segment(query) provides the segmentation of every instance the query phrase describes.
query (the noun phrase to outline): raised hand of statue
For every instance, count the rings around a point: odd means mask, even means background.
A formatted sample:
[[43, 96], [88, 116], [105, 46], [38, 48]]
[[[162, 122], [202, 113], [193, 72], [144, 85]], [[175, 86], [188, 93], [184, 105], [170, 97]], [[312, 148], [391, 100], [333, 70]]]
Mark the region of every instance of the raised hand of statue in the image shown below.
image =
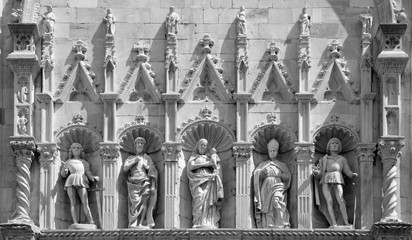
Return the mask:
[[312, 164], [312, 169], [313, 175], [317, 176], [318, 175], [319, 175], [321, 170], [319, 166], [313, 165]]
[[358, 175], [357, 173], [353, 173], [351, 177], [351, 178], [355, 179], [359, 176]]
[[97, 182], [101, 181], [100, 180], [99, 176], [94, 176], [93, 179], [93, 181]]

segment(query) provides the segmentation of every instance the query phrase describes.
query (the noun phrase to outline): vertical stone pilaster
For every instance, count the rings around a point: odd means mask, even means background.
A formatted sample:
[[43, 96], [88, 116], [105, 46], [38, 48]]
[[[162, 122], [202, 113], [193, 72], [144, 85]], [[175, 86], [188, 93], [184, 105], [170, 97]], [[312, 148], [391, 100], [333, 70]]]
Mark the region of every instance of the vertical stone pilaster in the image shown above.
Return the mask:
[[378, 153], [381, 157], [381, 160], [383, 164], [383, 193], [382, 206], [383, 210], [381, 222], [386, 222], [399, 221], [400, 219], [399, 213], [401, 208], [399, 200], [400, 200], [400, 190], [397, 186], [399, 185], [399, 171], [398, 171], [401, 153], [401, 149], [405, 146], [403, 141], [404, 137], [381, 137], [381, 138], [378, 144]]
[[[105, 142], [100, 144], [100, 155], [102, 159], [103, 163], [103, 194], [102, 209], [97, 209], [100, 211], [99, 215], [102, 229], [117, 229], [118, 219], [118, 192], [116, 187], [119, 171], [121, 165], [120, 152], [120, 148], [118, 143], [109, 142]], [[97, 205], [102, 204], [98, 202]], [[95, 194], [100, 194], [99, 192]], [[99, 199], [96, 199], [97, 202]]]
[[59, 175], [59, 171], [58, 166], [56, 166], [55, 160], [58, 153], [57, 151], [57, 147], [55, 143], [37, 143], [37, 150], [40, 154], [39, 160], [40, 162], [40, 194], [39, 223], [39, 227], [43, 229], [55, 229], [55, 206], [52, 194], [54, 185], [57, 181]]
[[179, 166], [179, 162], [183, 161], [182, 146], [180, 143], [172, 142], [165, 142], [162, 147], [163, 154], [165, 163], [165, 224], [165, 228], [180, 228], [180, 216], [179, 212], [180, 196], [180, 177], [183, 169]]
[[298, 65], [299, 69], [298, 73], [299, 85], [299, 92], [309, 92], [309, 71], [311, 67], [310, 49], [309, 42], [309, 35], [300, 35], [299, 41], [298, 52]]
[[42, 57], [41, 61], [42, 73], [42, 92], [45, 92], [50, 93], [53, 89], [53, 80], [54, 58], [54, 38], [53, 34], [48, 33], [44, 33], [46, 34], [43, 34], [42, 43]]
[[114, 35], [108, 33], [105, 37], [105, 59], [104, 68], [105, 88], [105, 92], [107, 93], [111, 93], [115, 92], [116, 72], [117, 65], [116, 61], [115, 52], [115, 42]]
[[248, 36], [239, 34], [237, 38], [236, 45], [237, 49], [236, 56], [236, 76], [237, 88], [237, 92], [242, 93], [248, 92], [247, 91], [247, 77], [248, 65], [247, 44], [247, 37]]
[[234, 97], [237, 103], [237, 114], [236, 118], [237, 126], [237, 141], [246, 141], [247, 139], [248, 123], [248, 102], [250, 101], [252, 94], [250, 93], [236, 93], [235, 92]]
[[297, 180], [298, 188], [297, 197], [298, 219], [298, 228], [302, 228], [311, 229], [313, 225], [312, 224], [313, 193], [312, 167], [314, 154], [315, 150], [313, 143], [301, 142], [297, 142], [295, 145], [295, 151], [297, 163]]
[[35, 149], [36, 149], [34, 139], [33, 137], [10, 137], [10, 144], [13, 151], [15, 155], [16, 166], [18, 171], [16, 175], [17, 186], [16, 193], [16, 207], [14, 212], [9, 222], [14, 223], [18, 223], [33, 224], [33, 222], [29, 215], [30, 209], [30, 193], [31, 189], [30, 185], [31, 177], [31, 172], [30, 170]]
[[177, 131], [176, 127], [177, 123], [176, 121], [177, 113], [177, 102], [180, 98], [180, 94], [176, 93], [162, 93], [162, 98], [165, 103], [165, 141], [167, 142], [172, 141], [172, 142], [176, 140], [176, 135]]
[[298, 140], [301, 142], [305, 141], [308, 142], [310, 141], [310, 101], [313, 99], [314, 95], [313, 93], [296, 93], [296, 98], [298, 101], [298, 121], [299, 131]]
[[116, 101], [118, 98], [118, 94], [116, 93], [101, 93], [100, 96], [103, 101], [104, 105], [103, 108], [103, 140], [104, 142], [109, 141], [115, 141], [116, 133]]
[[49, 93], [37, 93], [36, 95], [41, 104], [40, 107], [40, 142], [51, 142], [53, 138], [53, 134], [54, 124], [53, 117], [54, 109], [53, 96]]
[[360, 229], [370, 229], [374, 223], [373, 218], [373, 164], [375, 156], [376, 144], [374, 143], [359, 143], [356, 150], [358, 158], [360, 165], [360, 177], [358, 189], [359, 189], [360, 202]]
[[250, 187], [252, 168], [252, 153], [253, 147], [252, 143], [240, 142], [235, 142], [233, 148], [233, 152], [235, 157], [236, 163], [236, 222], [236, 228], [242, 229], [251, 228], [251, 223], [250, 208], [251, 204], [250, 191]]

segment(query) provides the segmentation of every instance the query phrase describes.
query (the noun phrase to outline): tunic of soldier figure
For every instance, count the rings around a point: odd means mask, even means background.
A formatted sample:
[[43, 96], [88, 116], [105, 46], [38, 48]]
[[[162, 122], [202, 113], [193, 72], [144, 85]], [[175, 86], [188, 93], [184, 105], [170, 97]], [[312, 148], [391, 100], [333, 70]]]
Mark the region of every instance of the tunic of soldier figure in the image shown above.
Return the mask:
[[158, 173], [152, 160], [148, 155], [144, 153], [143, 149], [146, 142], [144, 138], [140, 137], [137, 137], [134, 142], [136, 154], [128, 157], [125, 161], [123, 168], [124, 171], [128, 172], [128, 178], [127, 182], [128, 192], [128, 208], [129, 228], [151, 228], [155, 226], [153, 216], [153, 212], [157, 199], [157, 185]]

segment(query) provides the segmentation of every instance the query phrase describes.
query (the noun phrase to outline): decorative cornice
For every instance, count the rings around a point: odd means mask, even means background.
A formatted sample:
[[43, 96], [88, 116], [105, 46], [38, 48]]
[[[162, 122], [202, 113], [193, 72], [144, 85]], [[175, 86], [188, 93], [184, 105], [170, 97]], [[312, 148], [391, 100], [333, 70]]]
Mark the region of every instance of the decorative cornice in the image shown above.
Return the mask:
[[236, 142], [234, 143], [233, 144], [233, 155], [234, 155], [237, 162], [240, 162], [245, 161], [251, 158], [254, 147], [252, 143], [240, 142]]
[[104, 143], [100, 143], [100, 155], [104, 163], [105, 162], [112, 162], [117, 160], [120, 156], [120, 147], [118, 143], [110, 142], [102, 142]]
[[182, 145], [181, 143], [173, 142], [164, 142], [161, 149], [162, 150], [165, 162], [177, 162], [182, 155], [181, 149], [182, 151]]

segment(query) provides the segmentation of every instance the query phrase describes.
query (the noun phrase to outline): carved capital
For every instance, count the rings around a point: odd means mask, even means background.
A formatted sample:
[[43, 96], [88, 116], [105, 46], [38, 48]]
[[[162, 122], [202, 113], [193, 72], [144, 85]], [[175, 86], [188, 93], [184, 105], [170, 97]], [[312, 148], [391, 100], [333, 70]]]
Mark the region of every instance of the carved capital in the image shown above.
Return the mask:
[[27, 136], [23, 137], [11, 137], [10, 140], [10, 145], [13, 150], [14, 153], [17, 158], [25, 158], [30, 159], [34, 156], [34, 152], [36, 148], [34, 138], [30, 136]]
[[118, 143], [106, 142], [100, 144], [100, 155], [103, 161], [116, 161], [120, 156], [120, 147]]
[[412, 230], [412, 224], [408, 223], [400, 222], [392, 222], [388, 223], [382, 222], [378, 222], [373, 225], [371, 229], [370, 234], [373, 238], [374, 239], [389, 239], [406, 240], [410, 239], [410, 234]]
[[357, 146], [356, 151], [358, 158], [361, 163], [364, 162], [373, 162], [375, 157], [376, 144], [374, 143], [359, 143]]
[[254, 147], [252, 143], [238, 142], [233, 144], [233, 153], [236, 159], [236, 161], [246, 161], [251, 158], [252, 154], [252, 149], [253, 151]]
[[296, 144], [295, 142], [295, 150], [296, 158], [298, 163], [312, 163], [315, 151], [314, 143], [301, 142], [297, 142]]
[[164, 144], [163, 142], [162, 148], [161, 148], [163, 152], [165, 162], [177, 162], [181, 155], [182, 146], [180, 143], [172, 142], [165, 142]]
[[381, 157], [383, 162], [390, 160], [394, 160], [396, 161], [401, 155], [401, 149], [402, 149], [404, 145], [404, 140], [403, 142], [404, 137], [382, 137], [378, 143], [378, 153]]
[[37, 150], [40, 154], [40, 163], [42, 168], [45, 169], [49, 169], [50, 165], [54, 161], [56, 156], [57, 156], [57, 147], [56, 143], [39, 143], [37, 146]]

